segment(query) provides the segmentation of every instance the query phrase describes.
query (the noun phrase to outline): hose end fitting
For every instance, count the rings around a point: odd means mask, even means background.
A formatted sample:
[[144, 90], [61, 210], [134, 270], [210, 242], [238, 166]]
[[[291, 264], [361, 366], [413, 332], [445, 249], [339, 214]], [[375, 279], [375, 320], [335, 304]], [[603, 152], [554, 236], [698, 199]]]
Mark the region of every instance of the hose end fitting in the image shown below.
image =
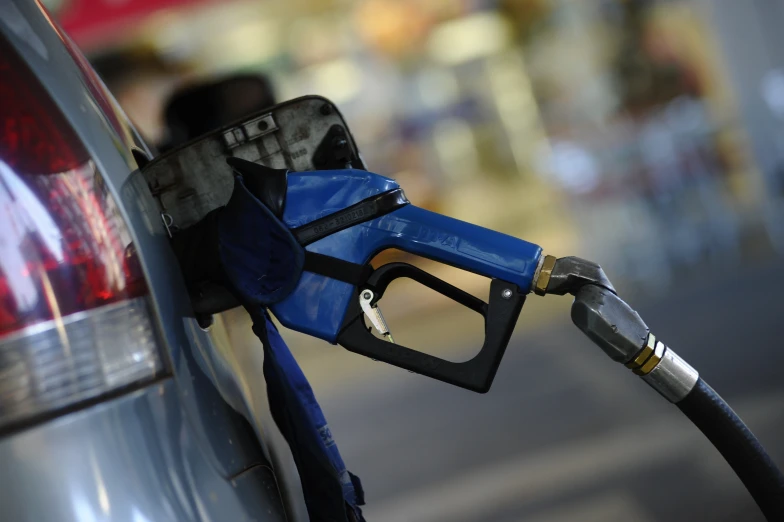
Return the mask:
[[637, 313], [615, 294], [606, 288], [593, 285], [585, 285], [577, 292], [571, 314], [573, 322], [581, 330], [615, 361], [622, 363], [645, 381], [670, 402], [676, 403], [686, 397], [696, 384], [699, 377], [699, 373], [672, 350], [656, 339]]
[[688, 395], [696, 385], [699, 379], [699, 373], [673, 350], [659, 341], [655, 341], [655, 336], [651, 333], [643, 351], [647, 349], [650, 345], [655, 344], [655, 348], [649, 358], [633, 371], [667, 400], [673, 403], [678, 403]]

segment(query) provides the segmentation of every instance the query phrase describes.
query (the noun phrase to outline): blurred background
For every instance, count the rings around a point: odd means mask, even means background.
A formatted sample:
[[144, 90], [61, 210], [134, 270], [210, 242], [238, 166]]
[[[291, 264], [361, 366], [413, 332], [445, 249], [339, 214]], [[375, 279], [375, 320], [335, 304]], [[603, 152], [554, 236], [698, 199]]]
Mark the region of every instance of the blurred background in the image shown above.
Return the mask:
[[[660, 338], [692, 362], [715, 388], [726, 396], [784, 466], [784, 389], [778, 296], [784, 288], [784, 38], [784, 3], [773, 0], [290, 0], [48, 0], [44, 2], [83, 50], [146, 140], [162, 152], [193, 136], [182, 130], [183, 120], [197, 116], [218, 125], [222, 116], [184, 102], [170, 104], [171, 97], [238, 74], [255, 82], [255, 97], [235, 99], [230, 120], [251, 109], [305, 94], [323, 94], [341, 107], [370, 169], [397, 179], [415, 204], [544, 245], [547, 253], [596, 259]], [[761, 520], [744, 489], [714, 451], [678, 413], [591, 346], [568, 321], [569, 299], [530, 297], [491, 392], [481, 396], [416, 376], [298, 335], [286, 334], [323, 403], [349, 467], [365, 480], [369, 521], [556, 521]], [[482, 324], [471, 314], [414, 286], [394, 286], [381, 305], [397, 341], [451, 360], [466, 360], [482, 345]], [[421, 262], [428, 271], [486, 298], [488, 281], [470, 274]], [[242, 314], [229, 312], [224, 320], [244, 328]]]

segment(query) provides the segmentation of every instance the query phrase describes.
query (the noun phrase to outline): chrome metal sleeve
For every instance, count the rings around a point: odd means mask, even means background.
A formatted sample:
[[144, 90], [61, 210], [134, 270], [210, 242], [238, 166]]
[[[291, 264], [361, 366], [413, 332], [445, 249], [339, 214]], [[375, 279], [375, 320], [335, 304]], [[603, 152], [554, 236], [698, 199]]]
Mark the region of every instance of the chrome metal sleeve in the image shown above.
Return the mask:
[[688, 395], [698, 382], [699, 373], [679, 356], [671, 348], [665, 348], [661, 361], [648, 373], [641, 378], [672, 403], [678, 403]]

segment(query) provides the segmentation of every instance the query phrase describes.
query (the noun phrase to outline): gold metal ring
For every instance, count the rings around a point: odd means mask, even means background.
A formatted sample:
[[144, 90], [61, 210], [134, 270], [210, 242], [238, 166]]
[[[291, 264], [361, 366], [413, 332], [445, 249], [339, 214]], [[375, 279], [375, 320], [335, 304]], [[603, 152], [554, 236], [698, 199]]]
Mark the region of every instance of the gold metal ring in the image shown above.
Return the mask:
[[641, 368], [633, 370], [635, 374], [641, 376], [646, 375], [649, 373], [658, 365], [662, 358], [667, 347], [661, 342], [657, 342], [655, 347], [654, 354], [645, 362]]
[[626, 367], [633, 370], [641, 367], [649, 358], [654, 352], [656, 341], [655, 335], [649, 332], [645, 345], [635, 358], [625, 364]]
[[544, 259], [544, 260], [538, 276], [534, 290], [537, 295], [544, 296], [546, 293], [547, 287], [549, 283], [553, 268], [554, 268], [557, 258], [548, 254]]

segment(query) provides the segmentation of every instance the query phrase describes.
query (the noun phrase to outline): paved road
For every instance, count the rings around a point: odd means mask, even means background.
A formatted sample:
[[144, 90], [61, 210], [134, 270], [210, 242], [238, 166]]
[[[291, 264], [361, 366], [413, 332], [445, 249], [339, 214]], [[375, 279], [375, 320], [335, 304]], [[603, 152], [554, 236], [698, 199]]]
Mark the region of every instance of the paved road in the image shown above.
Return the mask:
[[[317, 378], [317, 389], [349, 467], [363, 478], [368, 498], [367, 514], [369, 522], [570, 521], [604, 522], [695, 521], [762, 521], [748, 495], [720, 457], [682, 415], [626, 370], [610, 361], [572, 326], [565, 312], [562, 320], [543, 327], [525, 323], [525, 308], [521, 335], [513, 340], [490, 393], [477, 395], [351, 355], [335, 352], [334, 357], [345, 357], [360, 378], [335, 377], [340, 383]], [[654, 332], [700, 370], [702, 376], [725, 396], [767, 446], [779, 464], [784, 466], [784, 347], [779, 329], [784, 320], [782, 263], [758, 263], [752, 276], [709, 276], [658, 301], [641, 305], [637, 308]]]

